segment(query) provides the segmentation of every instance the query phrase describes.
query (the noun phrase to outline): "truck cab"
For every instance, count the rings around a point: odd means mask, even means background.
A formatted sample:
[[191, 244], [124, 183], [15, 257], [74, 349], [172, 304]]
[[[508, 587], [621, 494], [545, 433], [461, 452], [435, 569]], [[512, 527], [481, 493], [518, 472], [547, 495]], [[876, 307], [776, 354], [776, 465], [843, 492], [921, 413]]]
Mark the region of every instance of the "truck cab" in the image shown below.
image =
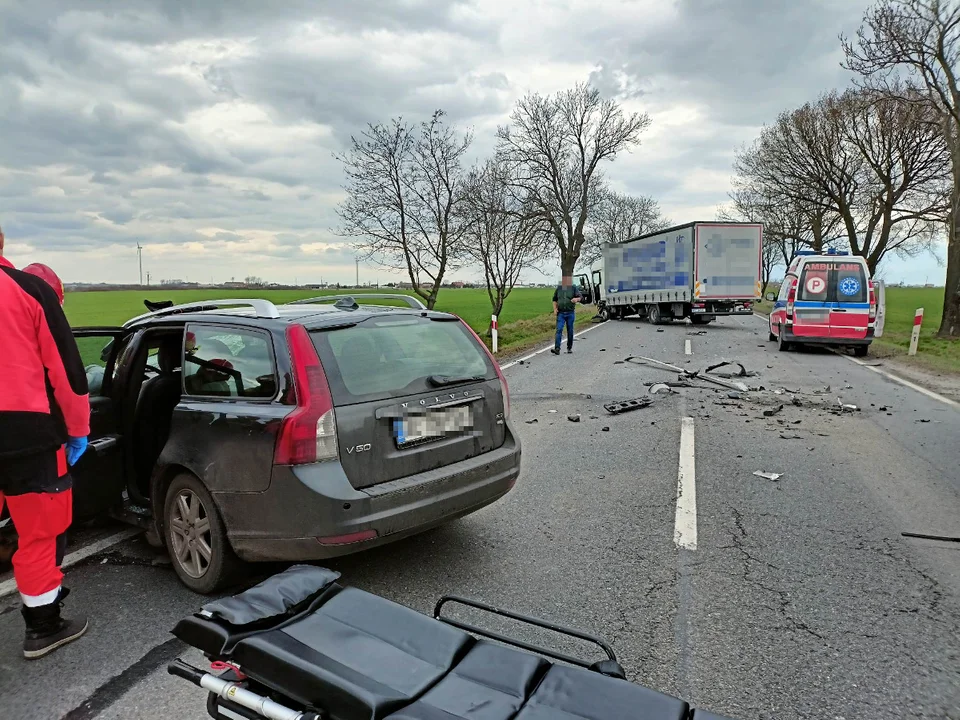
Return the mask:
[[780, 351], [788, 351], [798, 345], [812, 345], [852, 348], [856, 356], [865, 356], [872, 341], [882, 333], [883, 317], [883, 288], [879, 281], [871, 280], [868, 266], [864, 258], [836, 252], [800, 254], [791, 262], [777, 296], [767, 295], [775, 304], [769, 318], [769, 340], [777, 342]]

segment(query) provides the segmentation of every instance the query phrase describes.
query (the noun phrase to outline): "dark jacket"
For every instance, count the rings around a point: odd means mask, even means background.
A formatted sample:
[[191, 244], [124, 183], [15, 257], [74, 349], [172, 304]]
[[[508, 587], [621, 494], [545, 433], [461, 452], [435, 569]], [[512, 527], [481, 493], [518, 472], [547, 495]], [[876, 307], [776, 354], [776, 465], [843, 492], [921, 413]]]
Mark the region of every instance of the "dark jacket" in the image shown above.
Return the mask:
[[575, 310], [575, 305], [572, 301], [573, 298], [580, 298], [581, 295], [577, 286], [573, 285], [566, 287], [559, 285], [555, 290], [553, 301], [557, 303], [557, 308], [559, 312], [571, 312]]
[[68, 436], [83, 437], [89, 435], [90, 411], [86, 376], [78, 348], [56, 294], [43, 279], [17, 270], [0, 255], [0, 457], [12, 457], [61, 448]]

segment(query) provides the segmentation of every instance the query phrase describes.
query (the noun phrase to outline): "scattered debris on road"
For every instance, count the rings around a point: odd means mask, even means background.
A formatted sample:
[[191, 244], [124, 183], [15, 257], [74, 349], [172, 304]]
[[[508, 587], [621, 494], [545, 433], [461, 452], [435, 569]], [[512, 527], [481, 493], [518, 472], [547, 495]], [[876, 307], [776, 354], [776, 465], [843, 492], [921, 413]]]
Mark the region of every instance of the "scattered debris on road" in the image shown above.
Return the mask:
[[914, 538], [925, 539], [948, 542], [960, 542], [960, 537], [945, 536], [906, 532], [901, 532], [901, 536]]
[[643, 397], [630, 400], [606, 404], [604, 405], [604, 409], [611, 414], [617, 414], [651, 406], [652, 400], [648, 397]]
[[688, 332], [687, 334], [691, 336], [700, 336], [707, 335], [707, 331], [705, 330], [700, 330], [696, 331]]
[[746, 392], [748, 389], [746, 385], [737, 381], [728, 380], [712, 375], [705, 371], [690, 371], [662, 361], [651, 358], [640, 356], [630, 356], [625, 359], [626, 362], [641, 365], [651, 365], [675, 372], [679, 374], [680, 378], [690, 381], [698, 379], [707, 381], [721, 386], [731, 390], [735, 390]]
[[742, 400], [743, 396], [742, 392], [736, 391], [732, 391], [727, 394], [728, 399], [738, 400]]
[[558, 410], [552, 409], [547, 412], [551, 414], [556, 414]]
[[801, 435], [790, 433], [781, 432], [779, 435], [779, 438], [788, 440], [795, 439], [804, 439]]
[[602, 429], [603, 432], [608, 432], [610, 431], [610, 427], [608, 426], [604, 426]]
[[768, 417], [772, 417], [778, 414], [784, 409], [784, 405], [780, 404], [775, 408], [763, 411], [763, 416]]
[[536, 418], [529, 420], [526, 421], [526, 424], [531, 424], [538, 423], [538, 419]]
[[567, 416], [568, 421], [576, 423], [578, 423], [582, 420], [580, 414], [573, 414]]
[[776, 482], [779, 478], [783, 476], [783, 473], [776, 473], [761, 471], [754, 471], [752, 475]]
[[650, 386], [649, 391], [650, 394], [657, 394], [661, 392], [671, 393], [674, 392], [670, 386], [666, 383], [657, 383]]

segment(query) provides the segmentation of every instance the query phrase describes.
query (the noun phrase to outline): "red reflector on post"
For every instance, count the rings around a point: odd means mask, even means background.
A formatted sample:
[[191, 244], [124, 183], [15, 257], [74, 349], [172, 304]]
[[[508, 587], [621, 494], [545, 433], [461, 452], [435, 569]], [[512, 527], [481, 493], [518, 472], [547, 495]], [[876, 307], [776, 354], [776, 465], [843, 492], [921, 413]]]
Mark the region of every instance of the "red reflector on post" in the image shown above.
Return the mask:
[[318, 542], [322, 545], [329, 546], [351, 544], [371, 540], [377, 538], [378, 534], [376, 530], [372, 529], [339, 536], [317, 537]]

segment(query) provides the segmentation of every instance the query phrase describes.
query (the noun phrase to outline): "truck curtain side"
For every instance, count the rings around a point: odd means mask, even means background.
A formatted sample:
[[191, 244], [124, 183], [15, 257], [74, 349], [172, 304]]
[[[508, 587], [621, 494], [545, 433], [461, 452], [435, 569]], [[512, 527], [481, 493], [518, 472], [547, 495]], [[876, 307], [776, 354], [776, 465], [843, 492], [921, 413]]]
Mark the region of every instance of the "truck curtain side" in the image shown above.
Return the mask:
[[751, 314], [754, 301], [759, 298], [762, 226], [758, 224], [695, 222], [604, 247], [601, 266], [592, 271], [591, 283], [584, 274], [580, 280], [590, 291], [590, 299], [598, 302], [598, 313], [603, 319], [637, 314], [655, 323], [688, 317], [695, 323], [709, 323], [718, 315]]

